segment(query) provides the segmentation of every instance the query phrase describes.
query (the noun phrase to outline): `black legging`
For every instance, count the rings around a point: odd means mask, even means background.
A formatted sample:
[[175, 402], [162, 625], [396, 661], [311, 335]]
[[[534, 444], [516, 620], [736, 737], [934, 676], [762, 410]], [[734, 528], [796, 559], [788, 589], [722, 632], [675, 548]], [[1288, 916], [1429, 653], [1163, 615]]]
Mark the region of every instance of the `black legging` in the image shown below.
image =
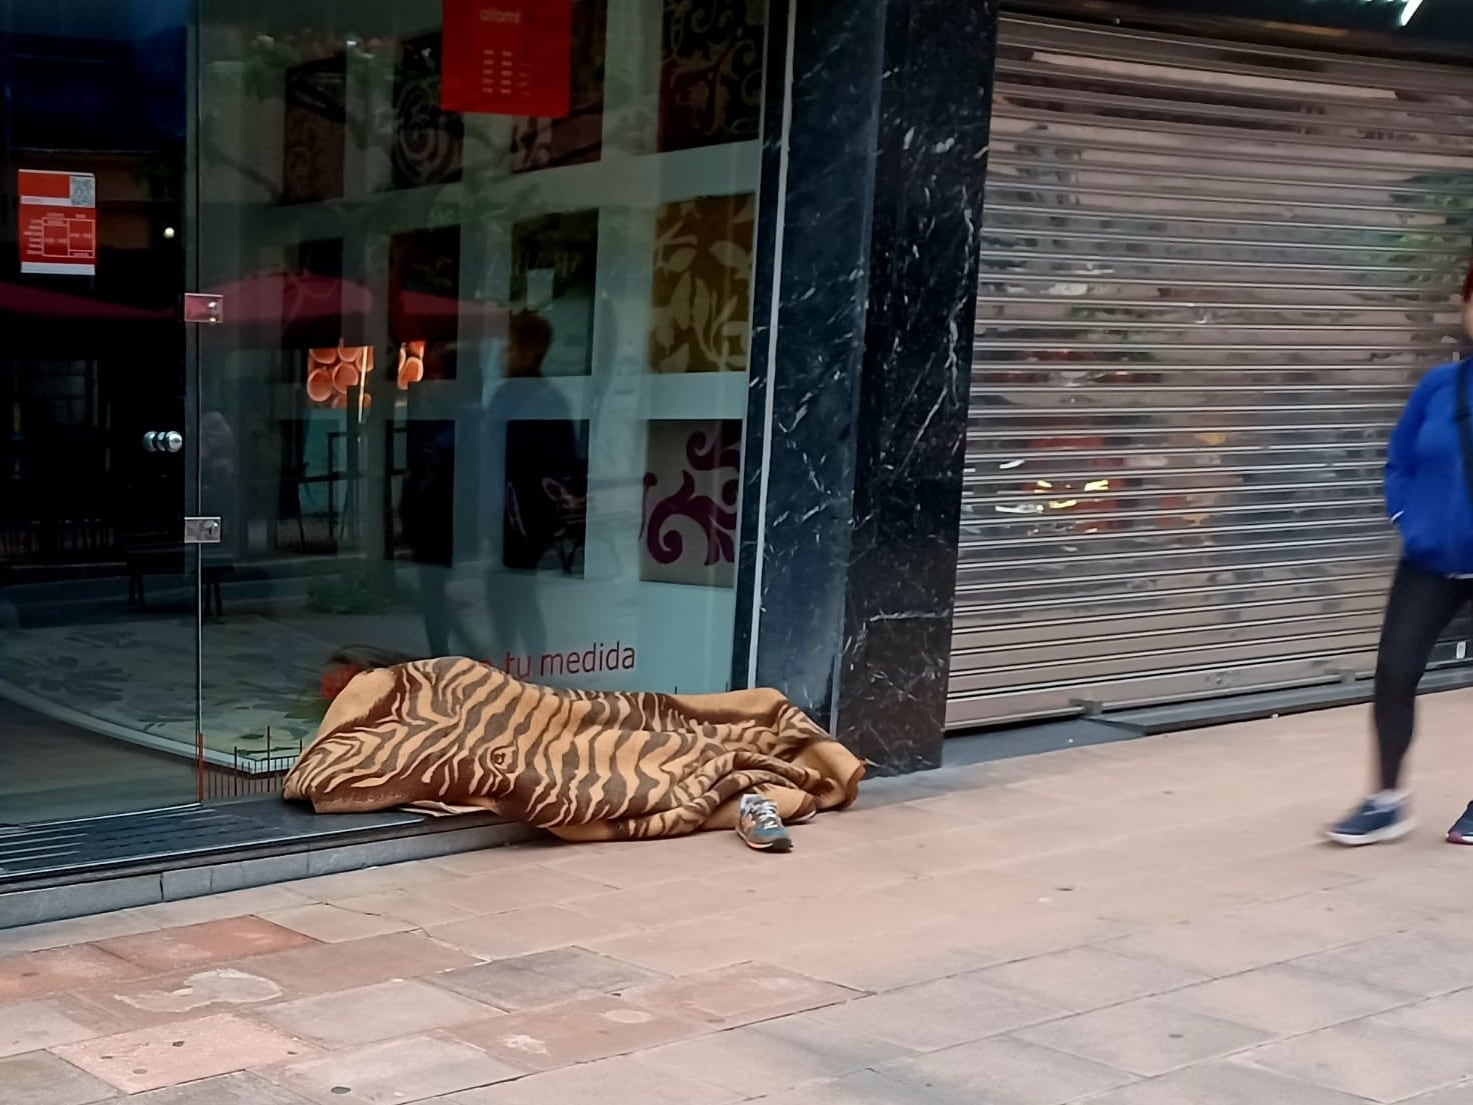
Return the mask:
[[1473, 599], [1473, 580], [1449, 578], [1426, 571], [1404, 560], [1398, 566], [1387, 603], [1379, 645], [1375, 676], [1373, 713], [1379, 756], [1380, 786], [1385, 790], [1395, 790], [1399, 786], [1402, 766], [1413, 737], [1417, 688], [1428, 664], [1435, 643], [1463, 605]]

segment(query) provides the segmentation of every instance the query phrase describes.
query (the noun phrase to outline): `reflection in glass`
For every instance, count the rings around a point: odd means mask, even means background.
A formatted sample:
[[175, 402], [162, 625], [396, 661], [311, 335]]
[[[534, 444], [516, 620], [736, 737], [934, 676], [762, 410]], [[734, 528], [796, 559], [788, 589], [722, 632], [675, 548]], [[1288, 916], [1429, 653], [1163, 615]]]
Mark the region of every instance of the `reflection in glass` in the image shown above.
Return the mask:
[[[437, 1], [352, 7], [316, 0], [202, 0], [199, 267], [206, 288], [256, 287], [259, 305], [203, 336], [201, 402], [230, 424], [234, 487], [218, 496], [232, 575], [225, 584], [225, 615], [205, 627], [205, 667], [220, 674], [206, 709], [206, 744], [224, 750], [248, 737], [238, 718], [284, 742], [310, 737], [332, 696], [366, 656], [467, 655], [495, 662], [520, 678], [595, 689], [724, 690], [729, 679], [757, 181], [763, 3], [574, 0], [568, 116], [554, 119], [439, 109], [448, 55]], [[255, 643], [251, 656], [229, 646], [235, 632]]]

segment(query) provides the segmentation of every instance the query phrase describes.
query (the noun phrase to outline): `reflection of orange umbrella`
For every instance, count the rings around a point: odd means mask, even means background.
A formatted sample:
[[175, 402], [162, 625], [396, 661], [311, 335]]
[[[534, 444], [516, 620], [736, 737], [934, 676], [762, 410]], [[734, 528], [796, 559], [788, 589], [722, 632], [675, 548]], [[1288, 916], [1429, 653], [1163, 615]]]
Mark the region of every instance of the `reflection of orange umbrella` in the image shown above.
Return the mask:
[[0, 282], [0, 313], [52, 320], [63, 319], [74, 322], [151, 322], [168, 321], [178, 317], [174, 310], [141, 308], [48, 289]]

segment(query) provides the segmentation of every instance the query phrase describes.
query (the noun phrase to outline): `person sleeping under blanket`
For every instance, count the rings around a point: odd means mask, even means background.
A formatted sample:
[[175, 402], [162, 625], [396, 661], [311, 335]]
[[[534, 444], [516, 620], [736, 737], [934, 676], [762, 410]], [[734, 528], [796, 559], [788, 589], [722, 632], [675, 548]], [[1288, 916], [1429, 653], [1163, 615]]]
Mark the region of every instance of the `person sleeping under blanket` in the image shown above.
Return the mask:
[[357, 813], [405, 808], [434, 813], [485, 811], [550, 832], [566, 841], [641, 840], [735, 827], [752, 848], [784, 852], [791, 844], [782, 825], [804, 821], [821, 811], [844, 809], [854, 801], [866, 765], [775, 690], [757, 689], [698, 696], [554, 689], [521, 682], [483, 662], [453, 657], [392, 664], [359, 673], [333, 700], [317, 734], [284, 781], [283, 798], [310, 803], [317, 813]]

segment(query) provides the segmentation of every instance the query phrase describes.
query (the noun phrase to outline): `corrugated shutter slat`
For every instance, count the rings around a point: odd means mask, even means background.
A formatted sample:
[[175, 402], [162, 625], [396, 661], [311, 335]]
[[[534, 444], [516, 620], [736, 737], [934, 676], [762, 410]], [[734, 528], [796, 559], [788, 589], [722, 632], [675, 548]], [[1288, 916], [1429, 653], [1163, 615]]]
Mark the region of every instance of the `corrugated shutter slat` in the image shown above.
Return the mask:
[[1370, 668], [1394, 541], [1380, 502], [1385, 438], [1415, 378], [1457, 350], [1459, 315], [1455, 294], [1473, 237], [1473, 73], [1459, 69], [1291, 49], [1238, 45], [1008, 17], [1002, 23], [984, 222], [948, 722], [953, 728], [1076, 711], [1085, 704], [1125, 706], [1341, 678]]

